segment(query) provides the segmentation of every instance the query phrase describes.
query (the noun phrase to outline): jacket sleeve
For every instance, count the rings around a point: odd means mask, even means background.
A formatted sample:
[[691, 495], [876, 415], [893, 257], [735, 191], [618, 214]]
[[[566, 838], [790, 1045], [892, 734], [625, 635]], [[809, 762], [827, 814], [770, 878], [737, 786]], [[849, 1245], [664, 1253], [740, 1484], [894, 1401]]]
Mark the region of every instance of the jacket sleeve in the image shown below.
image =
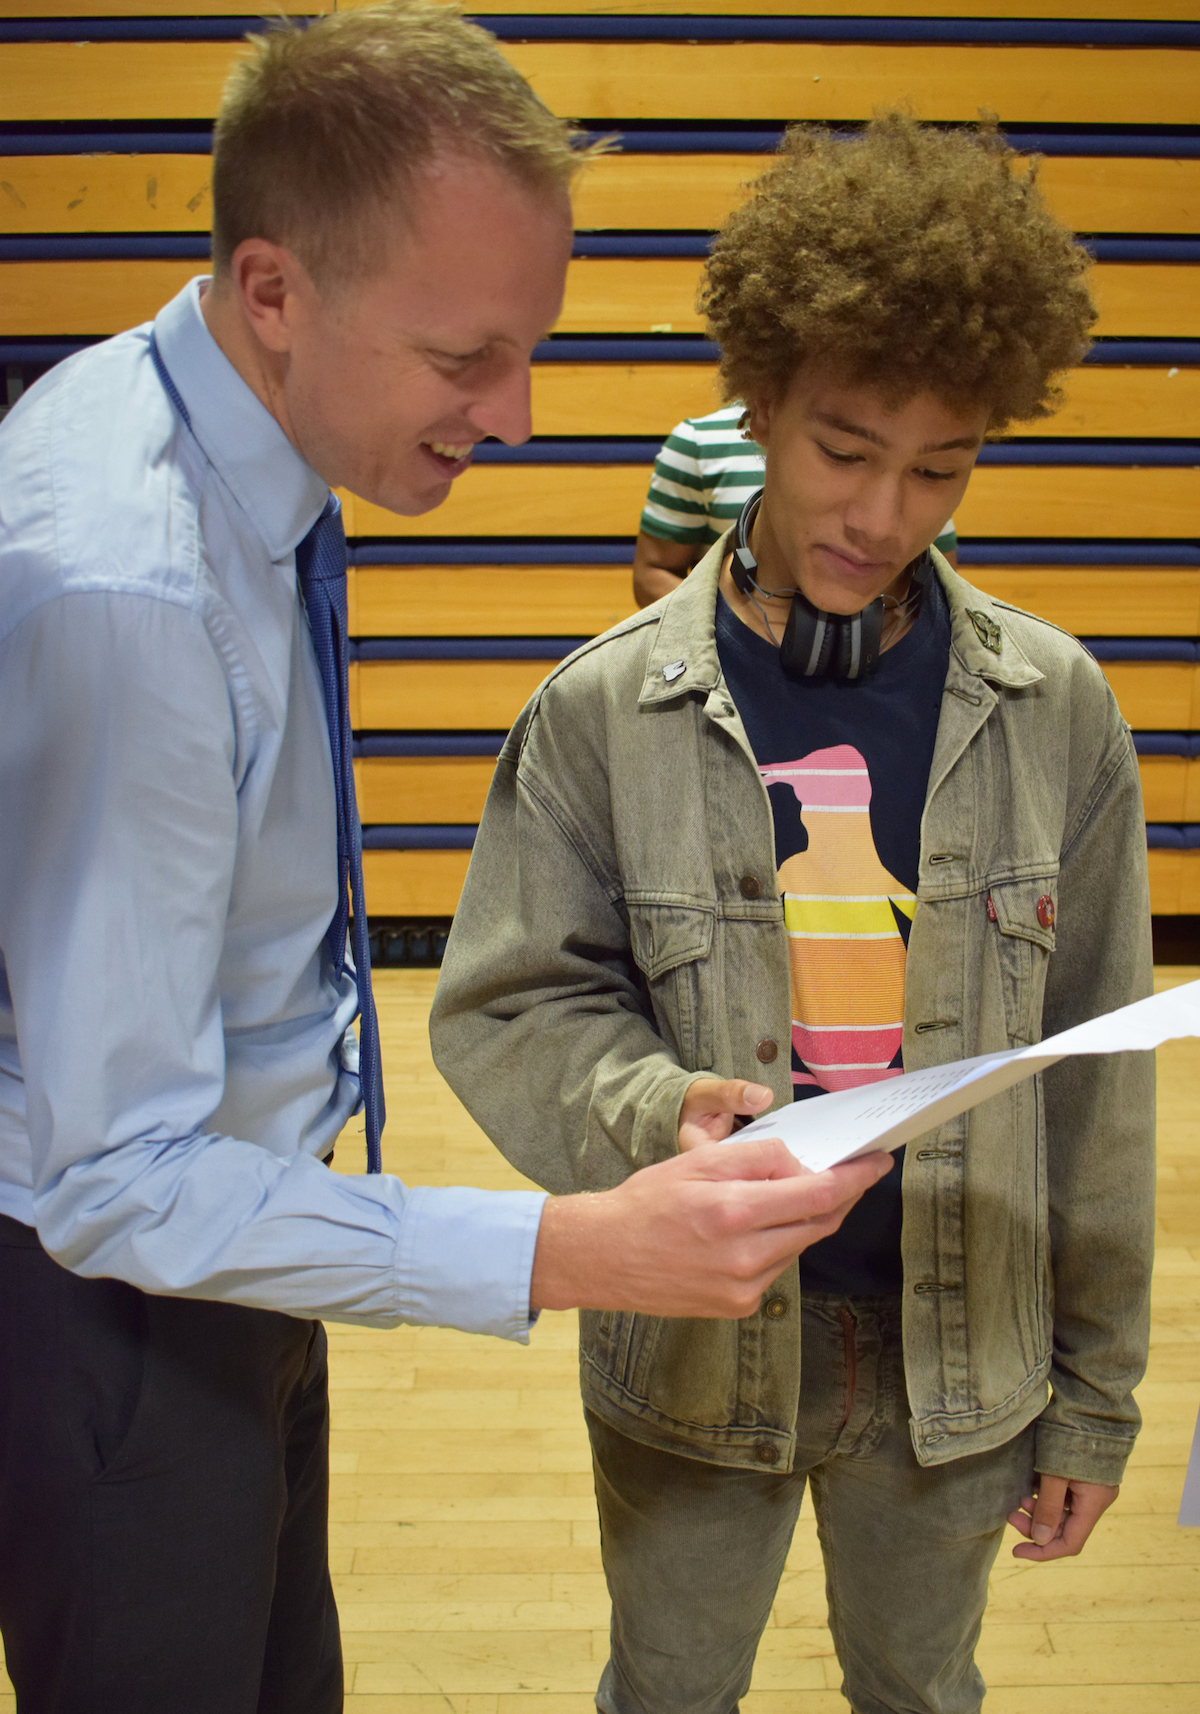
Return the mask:
[[[582, 808], [592, 782], [597, 803], [607, 803], [602, 757], [563, 754], [572, 739], [559, 721], [547, 721], [536, 698], [516, 724], [497, 765], [444, 960], [431, 1016], [431, 1039], [436, 1065], [492, 1141], [518, 1169], [554, 1194], [611, 1188], [637, 1168], [676, 1153], [679, 1110], [687, 1086], [702, 1073], [685, 1071], [654, 1028], [646, 986], [634, 960], [606, 810]], [[541, 728], [538, 766], [520, 764], [531, 722]], [[575, 710], [571, 725], [584, 745], [587, 708]]]
[[[1037, 1428], [1036, 1467], [1044, 1473], [1118, 1484], [1141, 1418], [1133, 1394], [1147, 1363], [1154, 1214], [1155, 1068], [1153, 1054], [1137, 1053], [1070, 1057], [1044, 1073], [1051, 1260], [1054, 1293], [1052, 1397]], [[1146, 996], [1153, 986], [1145, 827], [1137, 762], [1129, 732], [1111, 705], [1112, 739], [1074, 832], [1069, 829], [1060, 867], [1055, 953], [1050, 960], [1043, 1016], [1046, 1035]]]

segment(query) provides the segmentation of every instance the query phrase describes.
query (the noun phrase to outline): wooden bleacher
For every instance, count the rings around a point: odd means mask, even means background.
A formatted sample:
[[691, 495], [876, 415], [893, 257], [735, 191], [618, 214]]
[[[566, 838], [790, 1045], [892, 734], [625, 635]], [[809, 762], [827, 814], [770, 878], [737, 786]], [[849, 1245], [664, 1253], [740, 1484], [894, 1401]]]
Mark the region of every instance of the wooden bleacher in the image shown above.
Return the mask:
[[[1100, 347], [1068, 379], [1061, 413], [987, 453], [958, 514], [964, 571], [989, 592], [1108, 646], [1102, 665], [1139, 740], [1156, 912], [1200, 912], [1200, 851], [1189, 846], [1200, 805], [1200, 658], [1154, 658], [1154, 640], [1200, 640], [1200, 38], [1197, 0], [921, 0], [850, 0], [833, 19], [821, 1], [639, 0], [614, 13], [580, 4], [502, 0], [487, 9], [505, 51], [555, 108], [623, 146], [588, 169], [575, 202], [579, 239], [557, 336], [538, 350], [533, 382], [534, 442], [518, 453], [487, 447], [439, 513], [407, 520], [345, 495], [352, 542], [351, 633], [363, 642], [351, 673], [371, 912], [383, 916], [441, 916], [453, 911], [500, 734], [556, 658], [630, 611], [629, 558], [655, 446], [678, 419], [713, 408], [715, 364], [694, 305], [705, 239], [763, 169], [781, 125], [793, 117], [854, 123], [881, 103], [905, 99], [927, 119], [970, 120], [981, 106], [996, 111], [1018, 147], [1042, 151], [1041, 184], [1060, 215], [1095, 244]], [[151, 315], [204, 263], [209, 218], [207, 136], [221, 83], [239, 48], [243, 8], [213, 0], [14, 0], [20, 19], [0, 22], [0, 340], [11, 394], [50, 360]], [[308, 0], [298, 15], [332, 9]]]

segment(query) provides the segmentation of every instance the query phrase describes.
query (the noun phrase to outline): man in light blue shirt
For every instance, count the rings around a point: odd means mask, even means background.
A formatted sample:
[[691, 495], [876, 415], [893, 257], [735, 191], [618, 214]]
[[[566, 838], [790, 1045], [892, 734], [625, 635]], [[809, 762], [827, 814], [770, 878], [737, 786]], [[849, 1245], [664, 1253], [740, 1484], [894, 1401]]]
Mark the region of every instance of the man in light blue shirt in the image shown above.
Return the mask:
[[[829, 1231], [880, 1171], [874, 1159], [803, 1179], [781, 1146], [742, 1144], [669, 1158], [677, 1131], [718, 1140], [770, 1093], [675, 1071], [659, 1094], [667, 1128], [644, 1173], [590, 1198], [406, 1187], [394, 1175], [333, 1176], [324, 1163], [361, 1096], [355, 1015], [372, 1007], [334, 933], [347, 883], [335, 678], [319, 649], [313, 559], [342, 540], [328, 501], [334, 484], [413, 516], [440, 504], [480, 438], [529, 435], [529, 353], [558, 313], [570, 243], [570, 140], [482, 34], [434, 4], [415, 3], [272, 35], [241, 63], [221, 108], [214, 162], [214, 280], [192, 282], [157, 318], [62, 365], [21, 400], [0, 432], [0, 1622], [22, 1714], [330, 1714], [342, 1705], [340, 1648], [326, 1559], [327, 1411], [322, 1316], [375, 1326], [427, 1321], [524, 1340], [536, 1309], [590, 1305], [670, 1315], [745, 1315], [788, 1258]], [[365, 1021], [362, 1082], [373, 1089], [379, 1061]]]

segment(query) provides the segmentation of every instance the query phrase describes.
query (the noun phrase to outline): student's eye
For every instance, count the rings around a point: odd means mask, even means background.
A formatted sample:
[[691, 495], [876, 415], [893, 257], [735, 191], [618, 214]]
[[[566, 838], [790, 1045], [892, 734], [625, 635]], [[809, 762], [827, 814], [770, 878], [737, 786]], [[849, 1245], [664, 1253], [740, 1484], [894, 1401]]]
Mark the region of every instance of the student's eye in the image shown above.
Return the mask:
[[931, 482], [948, 482], [955, 479], [959, 473], [955, 471], [937, 471], [930, 469], [923, 469], [918, 471], [920, 477]]
[[840, 465], [848, 465], [862, 462], [862, 454], [850, 452], [841, 452], [821, 442], [817, 442], [820, 449], [830, 461]]

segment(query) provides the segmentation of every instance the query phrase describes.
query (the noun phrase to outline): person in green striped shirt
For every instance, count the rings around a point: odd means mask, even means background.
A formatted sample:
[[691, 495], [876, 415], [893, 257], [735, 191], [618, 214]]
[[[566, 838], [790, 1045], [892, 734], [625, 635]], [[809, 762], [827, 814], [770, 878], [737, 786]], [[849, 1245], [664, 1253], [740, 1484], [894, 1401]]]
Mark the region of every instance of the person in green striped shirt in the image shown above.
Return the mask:
[[[633, 570], [633, 591], [640, 608], [673, 590], [719, 536], [733, 524], [747, 499], [764, 484], [764, 457], [761, 447], [741, 431], [746, 407], [738, 401], [702, 416], [686, 419], [674, 428], [657, 457], [639, 528]], [[933, 544], [957, 567], [957, 540], [952, 518]]]

